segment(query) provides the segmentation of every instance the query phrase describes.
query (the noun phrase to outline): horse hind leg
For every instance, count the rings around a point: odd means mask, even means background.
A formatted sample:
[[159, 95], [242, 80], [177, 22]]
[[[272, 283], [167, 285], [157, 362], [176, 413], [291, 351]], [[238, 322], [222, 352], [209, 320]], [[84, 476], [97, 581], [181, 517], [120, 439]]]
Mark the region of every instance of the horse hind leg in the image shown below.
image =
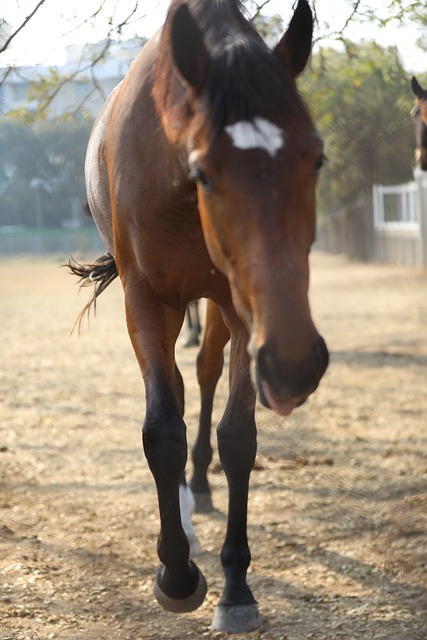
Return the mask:
[[196, 440], [192, 449], [193, 473], [190, 485], [194, 495], [196, 512], [207, 513], [213, 511], [212, 497], [207, 475], [208, 469], [212, 459], [211, 432], [211, 425], [214, 396], [218, 381], [222, 373], [224, 360], [223, 351], [230, 337], [230, 333], [223, 320], [219, 307], [208, 299], [206, 312], [205, 329], [201, 348], [197, 360], [197, 376], [200, 389], [201, 407], [198, 432]]
[[182, 339], [182, 347], [187, 348], [194, 346], [198, 346], [200, 343], [201, 326], [199, 318], [199, 301], [189, 302], [186, 311], [186, 329]]

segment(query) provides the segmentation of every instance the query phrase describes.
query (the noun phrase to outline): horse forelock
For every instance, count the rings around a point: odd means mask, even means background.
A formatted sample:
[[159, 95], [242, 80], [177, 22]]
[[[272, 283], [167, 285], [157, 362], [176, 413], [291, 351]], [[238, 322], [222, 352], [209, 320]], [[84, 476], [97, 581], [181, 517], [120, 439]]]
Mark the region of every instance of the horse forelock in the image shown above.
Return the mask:
[[[242, 3], [238, 0], [189, 0], [188, 5], [202, 33], [211, 61], [200, 98], [206, 120], [206, 135], [214, 139], [230, 121], [243, 120], [251, 121], [261, 115], [288, 117], [294, 119], [307, 114], [305, 106], [297, 91], [293, 78], [288, 74], [272, 51], [267, 46], [247, 18]], [[161, 113], [167, 119], [174, 118], [175, 129], [180, 132], [180, 137], [185, 138], [191, 114], [186, 93], [182, 88], [173, 67], [169, 25], [174, 13], [182, 1], [178, 0], [172, 4], [163, 32], [161, 53], [158, 62], [155, 96], [157, 105]]]
[[288, 118], [297, 116], [304, 110], [302, 102], [298, 95], [292, 79], [288, 77], [276, 58], [268, 49], [264, 43], [253, 37], [242, 37], [227, 43], [213, 60], [205, 88], [205, 98], [212, 135], [217, 136], [227, 123], [238, 120], [252, 121], [258, 116], [266, 115], [271, 118], [287, 116]]

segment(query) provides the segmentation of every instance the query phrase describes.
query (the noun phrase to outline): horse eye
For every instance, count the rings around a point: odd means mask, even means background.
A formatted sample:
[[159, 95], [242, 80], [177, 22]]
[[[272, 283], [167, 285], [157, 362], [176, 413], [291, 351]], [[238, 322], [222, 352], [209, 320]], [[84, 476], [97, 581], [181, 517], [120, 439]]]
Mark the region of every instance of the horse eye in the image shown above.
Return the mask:
[[314, 174], [316, 178], [319, 174], [322, 167], [326, 161], [327, 160], [326, 156], [322, 153], [319, 157], [314, 166]]
[[416, 105], [415, 105], [411, 113], [411, 117], [414, 118], [418, 117], [420, 114], [420, 108], [418, 104]]
[[198, 166], [194, 166], [191, 170], [191, 176], [195, 181], [199, 183], [202, 188], [207, 191], [213, 191], [213, 184], [204, 171]]

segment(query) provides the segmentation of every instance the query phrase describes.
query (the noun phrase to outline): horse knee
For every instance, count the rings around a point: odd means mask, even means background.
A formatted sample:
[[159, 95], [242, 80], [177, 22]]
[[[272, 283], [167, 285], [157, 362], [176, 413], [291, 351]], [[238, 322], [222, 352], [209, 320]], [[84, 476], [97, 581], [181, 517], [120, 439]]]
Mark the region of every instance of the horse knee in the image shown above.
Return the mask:
[[175, 415], [174, 419], [164, 420], [153, 419], [153, 417], [146, 417], [142, 432], [142, 436], [144, 452], [151, 470], [157, 481], [158, 477], [180, 479], [185, 468], [187, 457], [187, 450], [186, 429], [185, 424], [179, 415]]
[[255, 424], [252, 420], [252, 423], [247, 423], [244, 429], [240, 424], [236, 429], [228, 422], [221, 422], [217, 429], [217, 433], [218, 451], [222, 467], [227, 476], [234, 475], [238, 476], [250, 474], [255, 462], [257, 447], [257, 442]]

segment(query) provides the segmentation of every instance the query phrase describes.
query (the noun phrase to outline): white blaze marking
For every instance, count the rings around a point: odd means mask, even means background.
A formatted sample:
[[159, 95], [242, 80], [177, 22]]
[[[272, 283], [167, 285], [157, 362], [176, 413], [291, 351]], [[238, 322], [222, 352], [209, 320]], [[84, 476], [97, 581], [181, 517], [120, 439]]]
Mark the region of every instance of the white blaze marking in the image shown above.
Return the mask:
[[188, 161], [191, 168], [192, 163], [193, 164], [195, 164], [199, 155], [199, 151], [196, 149], [192, 151], [191, 151], [189, 155]]
[[257, 117], [253, 122], [249, 121], [240, 121], [232, 125], [225, 127], [225, 131], [231, 138], [235, 147], [244, 150], [256, 148], [261, 148], [268, 152], [271, 157], [275, 157], [277, 151], [283, 147], [284, 143], [284, 131], [275, 124], [263, 118]]

